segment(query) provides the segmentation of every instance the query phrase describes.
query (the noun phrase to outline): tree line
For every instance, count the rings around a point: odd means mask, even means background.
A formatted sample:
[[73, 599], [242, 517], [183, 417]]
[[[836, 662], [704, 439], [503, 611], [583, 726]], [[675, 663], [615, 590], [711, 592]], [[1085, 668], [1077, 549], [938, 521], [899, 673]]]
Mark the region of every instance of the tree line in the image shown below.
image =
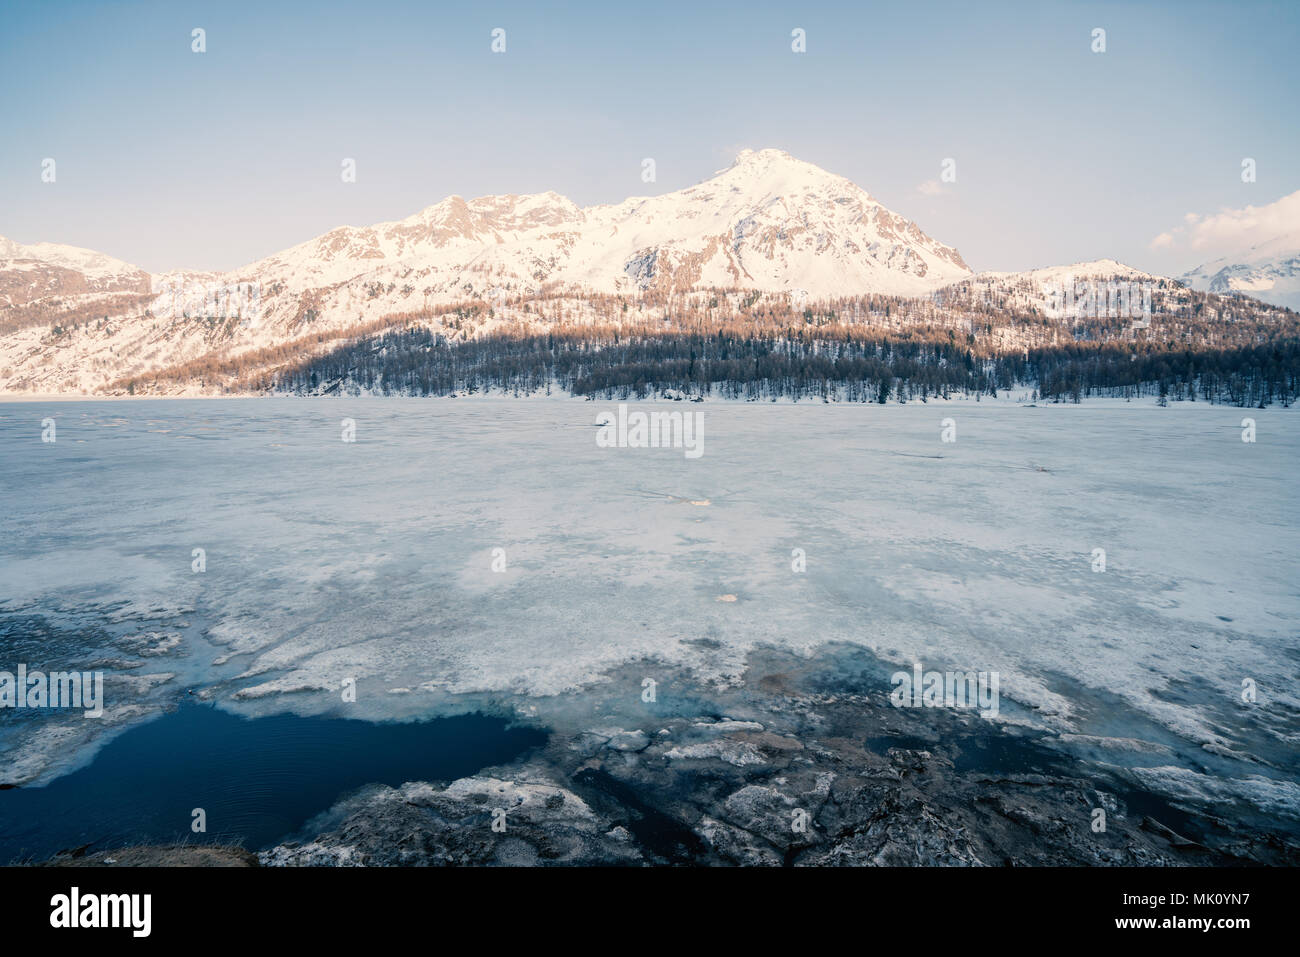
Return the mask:
[[758, 330], [635, 330], [566, 327], [541, 334], [494, 333], [463, 340], [423, 326], [387, 330], [255, 377], [244, 385], [253, 389], [308, 394], [362, 394], [440, 396], [491, 391], [514, 395], [561, 392], [609, 400], [639, 398], [666, 392], [737, 399], [819, 399], [856, 402], [925, 401], [932, 397], [996, 395], [1018, 387], [1032, 389], [1037, 400], [1079, 402], [1091, 396], [1157, 396], [1164, 401], [1195, 400], [1244, 406], [1291, 405], [1300, 390], [1300, 344], [1296, 340], [1227, 348], [1175, 347], [1167, 343], [1074, 342], [1000, 354], [983, 354], [950, 330], [891, 337], [861, 332], [829, 337], [803, 331], [781, 336]]

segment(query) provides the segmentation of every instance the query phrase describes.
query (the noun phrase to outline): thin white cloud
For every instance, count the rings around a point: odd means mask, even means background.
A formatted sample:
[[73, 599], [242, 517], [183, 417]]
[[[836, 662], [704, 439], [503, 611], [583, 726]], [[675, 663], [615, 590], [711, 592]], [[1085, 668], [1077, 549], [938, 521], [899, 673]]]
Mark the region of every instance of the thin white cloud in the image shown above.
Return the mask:
[[923, 195], [928, 196], [935, 196], [943, 194], [942, 184], [936, 180], [927, 180], [916, 187], [917, 191]]
[[1261, 206], [1248, 205], [1239, 209], [1226, 209], [1206, 215], [1189, 213], [1184, 216], [1183, 224], [1156, 236], [1150, 243], [1151, 249], [1178, 248], [1206, 254], [1227, 255], [1241, 252], [1286, 236], [1300, 236], [1300, 189], [1269, 204]]

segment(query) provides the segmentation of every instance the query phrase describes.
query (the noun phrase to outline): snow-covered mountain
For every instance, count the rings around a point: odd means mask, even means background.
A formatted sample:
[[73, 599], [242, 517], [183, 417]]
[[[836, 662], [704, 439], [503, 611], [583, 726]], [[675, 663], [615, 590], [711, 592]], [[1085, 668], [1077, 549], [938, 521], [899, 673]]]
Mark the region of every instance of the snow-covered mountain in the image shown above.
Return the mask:
[[411, 318], [463, 338], [502, 327], [542, 327], [558, 322], [659, 321], [675, 308], [744, 310], [757, 294], [784, 304], [877, 294], [930, 301], [929, 315], [970, 307], [1023, 308], [1062, 318], [1077, 314], [1079, 284], [1113, 284], [1171, 295], [1190, 295], [1171, 281], [1107, 260], [1015, 273], [972, 273], [956, 250], [937, 241], [850, 181], [777, 150], [743, 151], [731, 166], [695, 187], [583, 209], [555, 192], [446, 199], [403, 220], [364, 227], [345, 226], [229, 273], [181, 271], [155, 275], [98, 252], [46, 243], [25, 246], [0, 238], [0, 391], [94, 393], [181, 367], [196, 389], [216, 387], [203, 377], [235, 361], [262, 369]]
[[1300, 228], [1291, 234], [1279, 236], [1251, 248], [1246, 254], [1219, 258], [1206, 263], [1186, 273], [1181, 279], [1194, 289], [1224, 294], [1237, 293], [1300, 311]]
[[[218, 353], [228, 356], [406, 314], [478, 299], [501, 307], [545, 296], [673, 294], [702, 289], [743, 289], [815, 299], [866, 293], [920, 296], [972, 274], [956, 250], [928, 237], [916, 224], [891, 211], [852, 182], [777, 150], [743, 151], [731, 166], [696, 186], [654, 197], [634, 197], [617, 204], [582, 208], [557, 193], [448, 198], [401, 221], [362, 227], [344, 226], [252, 264], [225, 273], [180, 271], [155, 276], [102, 254], [44, 243], [26, 247], [0, 239], [0, 307], [23, 307], [0, 315], [0, 389], [19, 387], [47, 391], [90, 391], [121, 375], [136, 375]], [[149, 302], [125, 301], [124, 292], [151, 295]]]
[[631, 294], [644, 291], [677, 292], [703, 288], [744, 288], [827, 297], [868, 292], [918, 296], [971, 273], [956, 250], [928, 237], [915, 224], [888, 209], [850, 181], [778, 150], [743, 151], [732, 166], [699, 185], [659, 196], [630, 198], [618, 204], [581, 208], [557, 193], [489, 196], [469, 201], [454, 195], [401, 221], [365, 227], [342, 227], [229, 274], [226, 280], [258, 283], [263, 312], [271, 322], [289, 320], [307, 292], [315, 317], [344, 313], [352, 319], [473, 298], [493, 301], [531, 295], [539, 290]]
[[47, 298], [121, 292], [148, 293], [151, 287], [151, 275], [138, 267], [92, 250], [46, 242], [23, 245], [0, 236], [0, 308], [22, 306]]
[[936, 302], [955, 304], [986, 303], [1008, 308], [1035, 309], [1050, 317], [1065, 318], [1111, 313], [1122, 307], [1126, 314], [1139, 313], [1150, 304], [1150, 295], [1175, 289], [1177, 285], [1173, 280], [1145, 272], [1112, 259], [1092, 261], [1013, 272], [985, 271], [934, 292]]

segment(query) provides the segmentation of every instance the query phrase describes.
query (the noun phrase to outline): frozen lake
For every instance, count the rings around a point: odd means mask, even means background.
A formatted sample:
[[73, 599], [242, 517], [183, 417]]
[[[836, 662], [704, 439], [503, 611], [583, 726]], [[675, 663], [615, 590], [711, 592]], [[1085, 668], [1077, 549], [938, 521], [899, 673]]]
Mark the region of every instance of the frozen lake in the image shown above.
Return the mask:
[[[1153, 789], [1207, 802], [1237, 800], [1291, 821], [1299, 815], [1300, 499], [1295, 492], [1300, 443], [1295, 412], [1186, 405], [1164, 409], [1118, 403], [1044, 408], [975, 401], [881, 406], [657, 403], [634, 406], [703, 415], [703, 450], [598, 447], [595, 418], [616, 404], [567, 400], [250, 399], [1, 404], [0, 416], [0, 670], [72, 668], [105, 672], [105, 716], [91, 720], [74, 711], [0, 710], [4, 783], [43, 783], [86, 762], [108, 737], [193, 695], [250, 716], [286, 712], [380, 720], [459, 714], [484, 706], [573, 732], [593, 719], [588, 696], [620, 668], [684, 671], [715, 687], [741, 683], [749, 651], [771, 645], [813, 655], [831, 643], [856, 644], [896, 667], [999, 673], [1003, 721], [1035, 724], [1095, 761], [1133, 765]], [[1242, 442], [1242, 418], [1256, 420], [1256, 442]], [[56, 420], [56, 442], [42, 442], [44, 419]], [[941, 441], [943, 419], [954, 420], [957, 441]], [[342, 419], [355, 420], [355, 442], [343, 441]]]

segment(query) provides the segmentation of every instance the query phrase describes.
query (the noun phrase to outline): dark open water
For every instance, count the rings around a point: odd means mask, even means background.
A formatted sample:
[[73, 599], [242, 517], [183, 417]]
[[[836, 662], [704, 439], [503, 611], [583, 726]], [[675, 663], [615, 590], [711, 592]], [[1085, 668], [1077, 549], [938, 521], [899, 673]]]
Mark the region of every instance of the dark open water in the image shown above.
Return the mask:
[[[293, 834], [351, 790], [375, 781], [395, 786], [407, 781], [449, 781], [515, 758], [547, 740], [545, 731], [509, 725], [504, 719], [477, 714], [406, 723], [376, 723], [346, 719], [276, 715], [248, 720], [205, 705], [190, 704], [120, 735], [102, 749], [91, 764], [41, 787], [0, 790], [0, 863], [46, 858], [61, 850], [91, 844], [91, 851], [140, 843], [233, 841], [253, 850], [265, 847]], [[199, 807], [207, 812], [207, 834], [191, 832], [192, 811]]]

